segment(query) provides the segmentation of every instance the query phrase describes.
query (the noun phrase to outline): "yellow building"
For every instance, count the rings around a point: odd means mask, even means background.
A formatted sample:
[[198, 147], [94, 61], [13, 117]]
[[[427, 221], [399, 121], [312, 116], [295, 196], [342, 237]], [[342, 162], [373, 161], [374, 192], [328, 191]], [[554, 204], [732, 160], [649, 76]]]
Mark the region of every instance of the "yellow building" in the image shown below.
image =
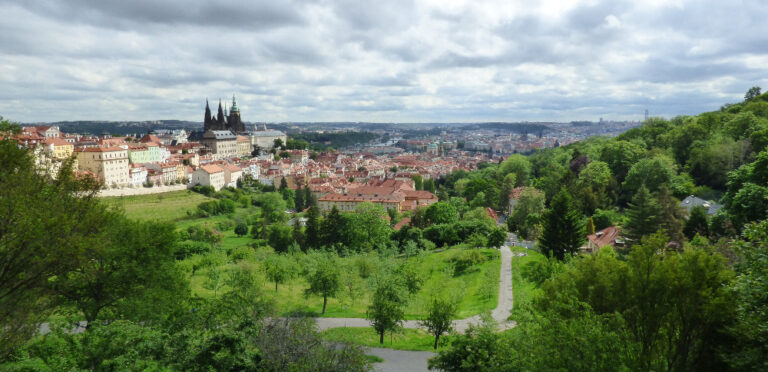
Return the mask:
[[76, 150], [79, 170], [88, 171], [98, 176], [105, 186], [111, 187], [124, 186], [130, 184], [130, 169], [127, 150], [119, 147], [91, 147]]
[[62, 160], [71, 157], [74, 152], [74, 146], [73, 144], [62, 139], [57, 137], [49, 138], [45, 139], [45, 144], [48, 148], [52, 157], [58, 160]]
[[251, 156], [252, 150], [251, 140], [247, 137], [238, 135], [236, 140], [237, 144], [237, 156], [242, 157]]

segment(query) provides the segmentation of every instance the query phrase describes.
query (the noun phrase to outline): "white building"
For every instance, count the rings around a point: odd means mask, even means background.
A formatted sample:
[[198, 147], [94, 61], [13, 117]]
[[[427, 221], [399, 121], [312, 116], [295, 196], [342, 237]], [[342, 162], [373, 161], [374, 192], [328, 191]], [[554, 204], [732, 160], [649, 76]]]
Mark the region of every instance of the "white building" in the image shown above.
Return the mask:
[[130, 182], [131, 186], [136, 187], [140, 187], [146, 182], [147, 178], [147, 170], [145, 167], [138, 165], [132, 165], [130, 171]]
[[226, 184], [224, 169], [217, 165], [212, 164], [210, 165], [202, 165], [192, 173], [191, 182], [192, 185], [211, 186], [217, 191], [222, 189]]

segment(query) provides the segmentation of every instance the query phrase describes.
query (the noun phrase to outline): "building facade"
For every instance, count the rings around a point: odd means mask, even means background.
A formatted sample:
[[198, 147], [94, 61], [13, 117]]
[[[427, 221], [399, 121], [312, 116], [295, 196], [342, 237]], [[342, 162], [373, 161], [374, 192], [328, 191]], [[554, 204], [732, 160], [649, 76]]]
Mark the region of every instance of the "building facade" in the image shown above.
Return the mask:
[[118, 147], [91, 147], [76, 150], [79, 170], [88, 171], [98, 176], [105, 186], [112, 187], [130, 185], [130, 172], [128, 156], [128, 150]]

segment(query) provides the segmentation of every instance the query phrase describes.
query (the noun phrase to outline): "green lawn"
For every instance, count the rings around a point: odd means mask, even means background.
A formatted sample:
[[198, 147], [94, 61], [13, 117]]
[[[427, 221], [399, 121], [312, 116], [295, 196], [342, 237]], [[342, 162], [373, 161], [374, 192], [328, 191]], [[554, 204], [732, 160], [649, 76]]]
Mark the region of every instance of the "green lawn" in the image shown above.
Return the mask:
[[155, 194], [117, 197], [108, 197], [101, 199], [109, 205], [122, 207], [128, 217], [143, 220], [151, 220], [176, 221], [187, 217], [187, 211], [194, 212], [198, 204], [202, 202], [211, 199], [203, 195], [187, 190]]
[[[417, 271], [423, 274], [425, 281], [420, 291], [411, 296], [405, 311], [406, 319], [422, 319], [427, 305], [434, 294], [448, 292], [452, 298], [460, 299], [456, 319], [466, 318], [495, 308], [498, 300], [498, 278], [500, 267], [499, 250], [486, 249], [481, 250], [489, 259], [460, 276], [453, 276], [449, 269], [450, 264], [446, 259], [457, 250], [427, 254], [417, 261]], [[371, 284], [364, 285], [361, 296], [353, 302], [343, 291], [338, 296], [328, 299], [326, 314], [321, 315], [323, 298], [315, 295], [305, 296], [304, 291], [308, 286], [303, 278], [298, 276], [285, 283], [280, 284], [277, 293], [273, 282], [263, 281], [263, 287], [265, 294], [271, 297], [279, 314], [286, 315], [293, 313], [309, 313], [317, 316], [365, 318], [369, 297], [373, 290]], [[212, 296], [214, 292], [203, 288], [208, 276], [208, 268], [197, 271], [190, 279], [193, 292], [203, 296]], [[218, 268], [223, 271], [231, 270], [238, 265], [248, 265], [258, 269], [260, 266], [258, 257], [236, 264], [226, 263], [226, 257], [213, 255], [221, 264]], [[236, 237], [231, 230], [224, 233], [223, 246], [229, 248], [248, 244], [250, 237]], [[486, 271], [490, 271], [495, 284], [492, 297], [487, 298], [480, 295], [480, 289]]]
[[[402, 329], [394, 334], [386, 333], [384, 339], [384, 343], [381, 345], [379, 336], [372, 327], [342, 327], [340, 328], [334, 328], [324, 331], [319, 335], [324, 339], [330, 341], [361, 345], [371, 347], [379, 347], [400, 350], [425, 351], [434, 351], [434, 336], [423, 330], [419, 329]], [[450, 343], [451, 335], [444, 335], [440, 337], [439, 348], [443, 348]]]
[[516, 310], [529, 303], [532, 299], [534, 293], [538, 290], [534, 284], [525, 280], [521, 274], [521, 270], [527, 263], [535, 261], [542, 261], [546, 260], [545, 256], [536, 251], [517, 246], [515, 247], [510, 247], [513, 253], [525, 252], [527, 256], [513, 256], [511, 261], [513, 285], [514, 306], [511, 317], [515, 317]]

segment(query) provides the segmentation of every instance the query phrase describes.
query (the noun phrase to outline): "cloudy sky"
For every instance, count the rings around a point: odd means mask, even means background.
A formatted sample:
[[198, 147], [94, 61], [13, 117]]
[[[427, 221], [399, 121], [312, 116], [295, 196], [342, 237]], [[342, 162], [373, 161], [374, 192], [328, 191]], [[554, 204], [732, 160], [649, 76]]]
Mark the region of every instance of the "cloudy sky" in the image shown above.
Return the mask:
[[184, 119], [201, 121], [206, 97], [214, 103], [236, 94], [245, 121], [360, 121], [393, 122], [551, 121], [614, 119], [641, 119], [645, 108], [653, 115], [668, 117], [718, 109], [723, 103], [739, 101], [750, 86], [768, 87], [768, 0], [628, 1], [487, 1], [471, 0], [387, 1], [198, 0], [0, 0], [0, 115], [15, 121]]

